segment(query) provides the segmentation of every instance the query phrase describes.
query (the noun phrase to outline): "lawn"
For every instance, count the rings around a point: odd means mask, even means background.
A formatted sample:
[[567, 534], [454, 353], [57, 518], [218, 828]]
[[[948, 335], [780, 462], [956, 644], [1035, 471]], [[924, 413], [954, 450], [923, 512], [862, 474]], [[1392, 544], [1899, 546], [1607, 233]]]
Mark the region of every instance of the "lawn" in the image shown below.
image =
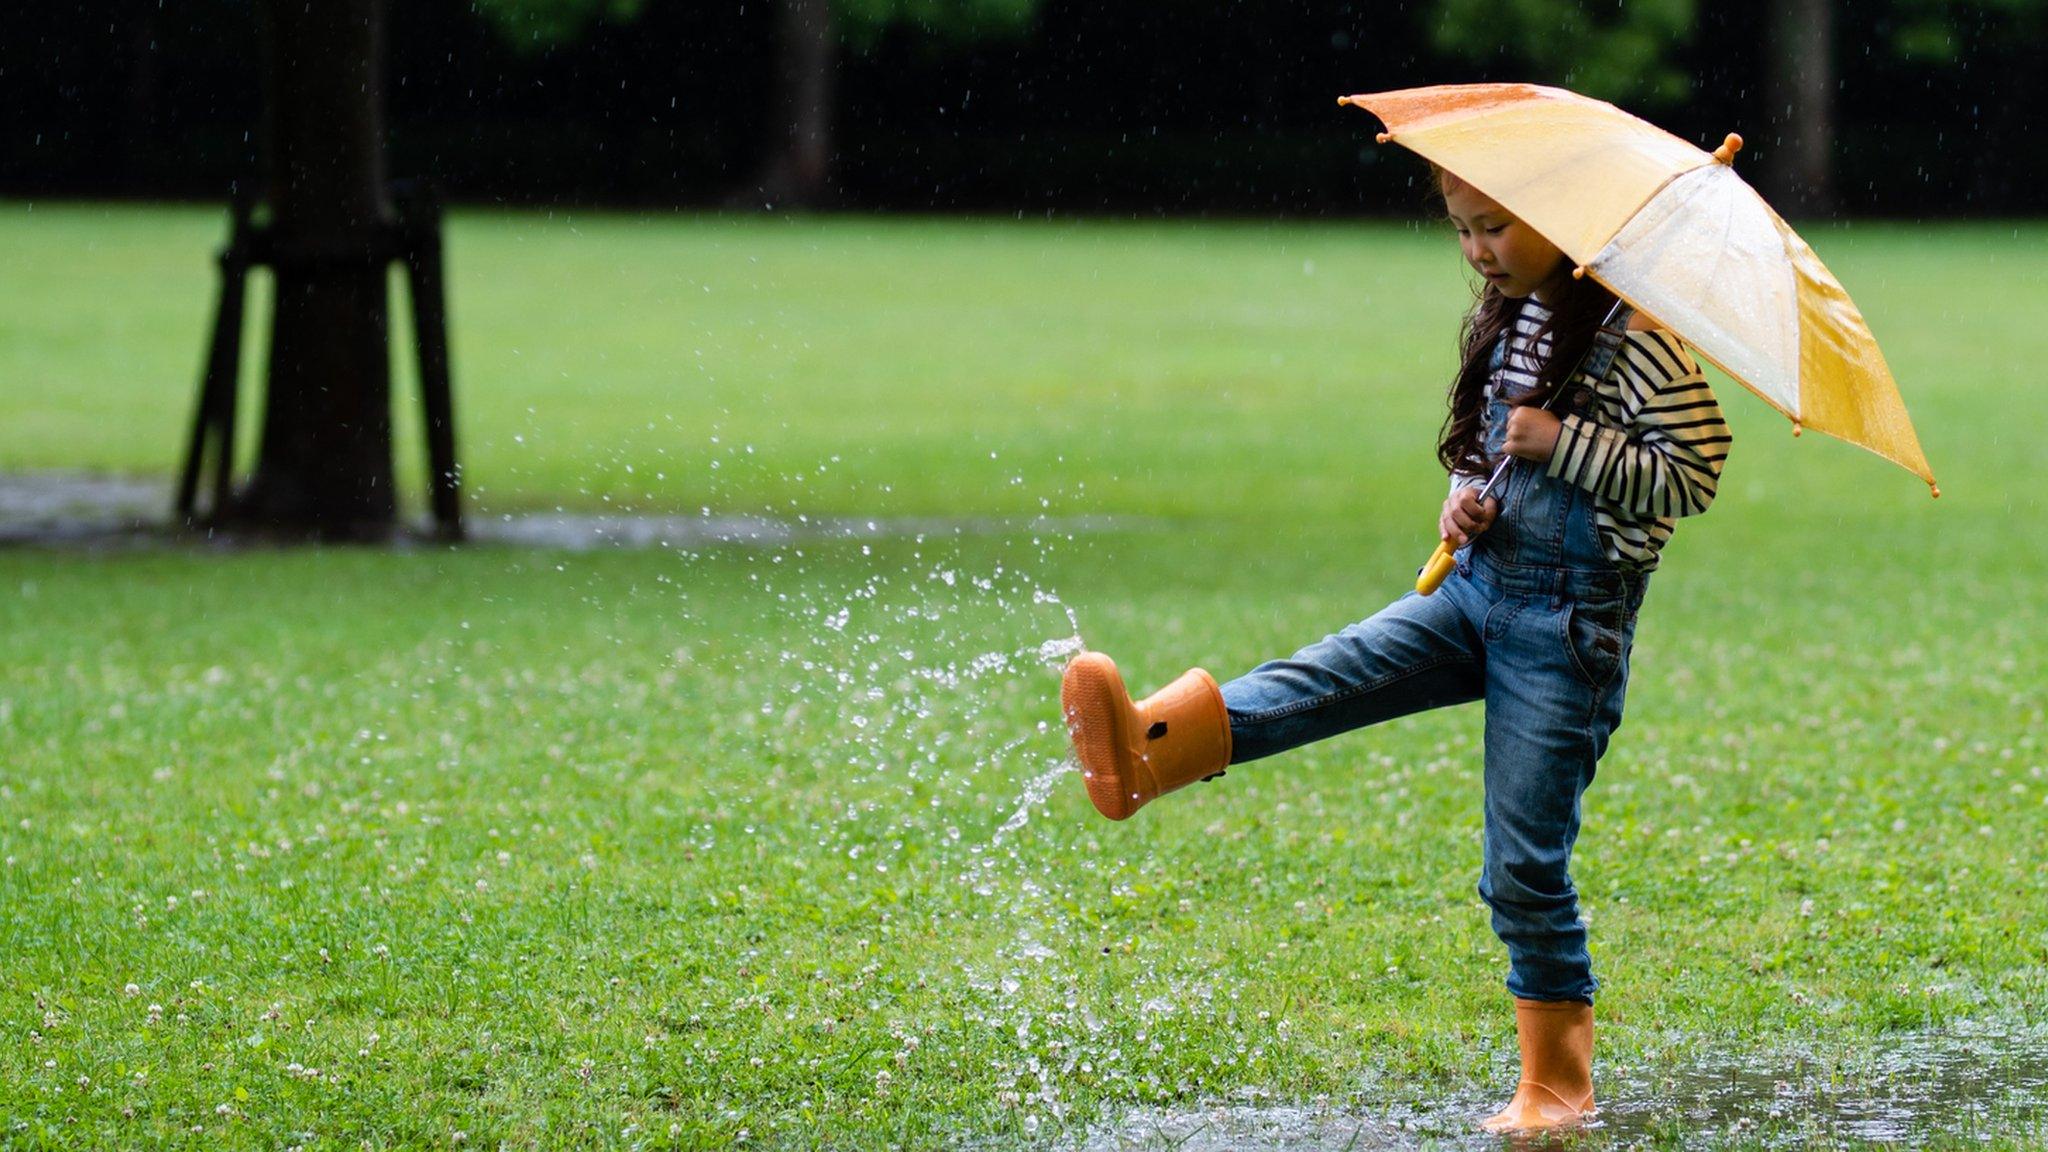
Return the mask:
[[[1245, 767], [1112, 826], [1064, 775], [1056, 671], [1077, 635], [1148, 686], [1198, 663], [1226, 677], [1370, 613], [1402, 591], [1427, 553], [1443, 481], [1431, 453], [1464, 285], [1452, 242], [1429, 225], [753, 219], [463, 211], [450, 221], [453, 346], [472, 517], [546, 510], [947, 518], [916, 535], [565, 553], [505, 548], [0, 550], [0, 1146], [922, 1147], [1147, 1142], [1142, 1120], [1228, 1101], [1331, 1105], [1369, 1125], [1398, 1100], [1450, 1147], [1468, 1116], [1429, 1102], [1504, 1097], [1515, 1075], [1503, 956], [1478, 899], [1480, 710], [1433, 712]], [[2048, 226], [1857, 224], [1806, 228], [1883, 340], [1945, 495], [1863, 451], [1808, 435], [1720, 380], [1737, 439], [1717, 505], [1678, 533], [1644, 606], [1625, 721], [1592, 789], [1575, 867], [1602, 981], [1600, 1068], [1622, 1074], [1802, 1046], [1846, 1061], [1949, 1029], [2048, 1027], [2048, 560], [2037, 365], [2048, 358]], [[166, 477], [176, 465], [199, 369], [223, 215], [207, 209], [0, 203], [0, 472], [60, 468]], [[1728, 1127], [1677, 1110], [1642, 1125], [1642, 1144], [1858, 1143], [1800, 1114]], [[2048, 1136], [2039, 1089], [1958, 1127], [1923, 1117], [1910, 1144], [2030, 1148]], [[409, 425], [400, 468], [423, 470]]]

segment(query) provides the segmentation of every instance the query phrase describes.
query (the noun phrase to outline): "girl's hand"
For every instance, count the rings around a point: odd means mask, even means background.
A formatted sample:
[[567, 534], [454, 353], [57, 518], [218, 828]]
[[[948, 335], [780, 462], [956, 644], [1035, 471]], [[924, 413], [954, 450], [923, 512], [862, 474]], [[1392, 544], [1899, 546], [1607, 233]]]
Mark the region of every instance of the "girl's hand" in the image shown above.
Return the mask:
[[1561, 430], [1561, 419], [1547, 410], [1528, 406], [1517, 406], [1510, 410], [1504, 436], [1503, 449], [1507, 454], [1539, 463], [1548, 463], [1553, 455]]
[[1439, 537], [1450, 542], [1453, 548], [1462, 548], [1473, 538], [1487, 530], [1495, 520], [1500, 507], [1499, 500], [1490, 496], [1483, 501], [1478, 499], [1476, 488], [1459, 488], [1444, 503], [1439, 525]]

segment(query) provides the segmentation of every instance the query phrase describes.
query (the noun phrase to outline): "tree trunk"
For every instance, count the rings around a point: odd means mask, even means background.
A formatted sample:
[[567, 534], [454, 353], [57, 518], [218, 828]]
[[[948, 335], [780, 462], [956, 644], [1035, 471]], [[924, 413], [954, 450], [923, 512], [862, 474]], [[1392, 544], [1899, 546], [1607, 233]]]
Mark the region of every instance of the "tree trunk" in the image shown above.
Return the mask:
[[1832, 98], [1836, 84], [1834, 61], [1834, 0], [1778, 0], [1772, 18], [1770, 41], [1769, 108], [1777, 130], [1775, 140], [1764, 141], [1771, 201], [1782, 215], [1819, 215], [1834, 211]]
[[259, 17], [265, 53], [263, 139], [275, 266], [275, 302], [263, 422], [256, 472], [229, 512], [232, 524], [330, 539], [376, 539], [388, 536], [396, 521], [391, 423], [386, 238], [392, 215], [387, 193], [381, 85], [383, 0], [262, 0]]
[[830, 173], [834, 94], [833, 75], [837, 61], [829, 0], [780, 0], [777, 11], [777, 45], [781, 135], [760, 178], [760, 194], [775, 206], [819, 204], [825, 197]]

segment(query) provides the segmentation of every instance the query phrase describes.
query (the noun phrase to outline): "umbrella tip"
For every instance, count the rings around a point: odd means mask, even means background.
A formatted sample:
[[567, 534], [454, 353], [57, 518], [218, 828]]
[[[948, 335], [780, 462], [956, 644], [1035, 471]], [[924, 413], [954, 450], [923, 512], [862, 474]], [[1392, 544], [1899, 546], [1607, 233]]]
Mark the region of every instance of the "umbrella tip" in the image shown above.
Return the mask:
[[1381, 132], [1376, 134], [1375, 138], [1377, 143], [1384, 144], [1389, 143], [1393, 138], [1391, 133]]
[[1930, 481], [1930, 494], [1932, 498], [1939, 499], [1941, 495], [1939, 485]]
[[1795, 438], [1802, 436], [1803, 432], [1803, 423], [1795, 418], [1792, 422], [1792, 433]]
[[1720, 147], [1714, 150], [1712, 154], [1715, 161], [1725, 165], [1732, 165], [1735, 154], [1743, 147], [1743, 139], [1739, 134], [1728, 133]]

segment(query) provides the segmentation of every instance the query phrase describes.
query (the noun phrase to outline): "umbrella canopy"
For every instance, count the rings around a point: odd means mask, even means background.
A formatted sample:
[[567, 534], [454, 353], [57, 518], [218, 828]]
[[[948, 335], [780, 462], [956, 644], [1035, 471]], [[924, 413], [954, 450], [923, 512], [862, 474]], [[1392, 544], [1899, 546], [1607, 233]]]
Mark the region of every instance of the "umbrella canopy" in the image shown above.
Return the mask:
[[1476, 84], [1429, 87], [1343, 97], [1338, 102], [1368, 109], [1387, 125], [1379, 140], [1405, 146], [1480, 190], [1552, 242], [1578, 264], [1577, 275], [1590, 275], [1794, 421], [1866, 448], [1935, 483], [1888, 366], [1858, 308], [1806, 243], [1732, 169], [1739, 136], [1710, 153], [1611, 105], [1556, 88], [1519, 84]]

